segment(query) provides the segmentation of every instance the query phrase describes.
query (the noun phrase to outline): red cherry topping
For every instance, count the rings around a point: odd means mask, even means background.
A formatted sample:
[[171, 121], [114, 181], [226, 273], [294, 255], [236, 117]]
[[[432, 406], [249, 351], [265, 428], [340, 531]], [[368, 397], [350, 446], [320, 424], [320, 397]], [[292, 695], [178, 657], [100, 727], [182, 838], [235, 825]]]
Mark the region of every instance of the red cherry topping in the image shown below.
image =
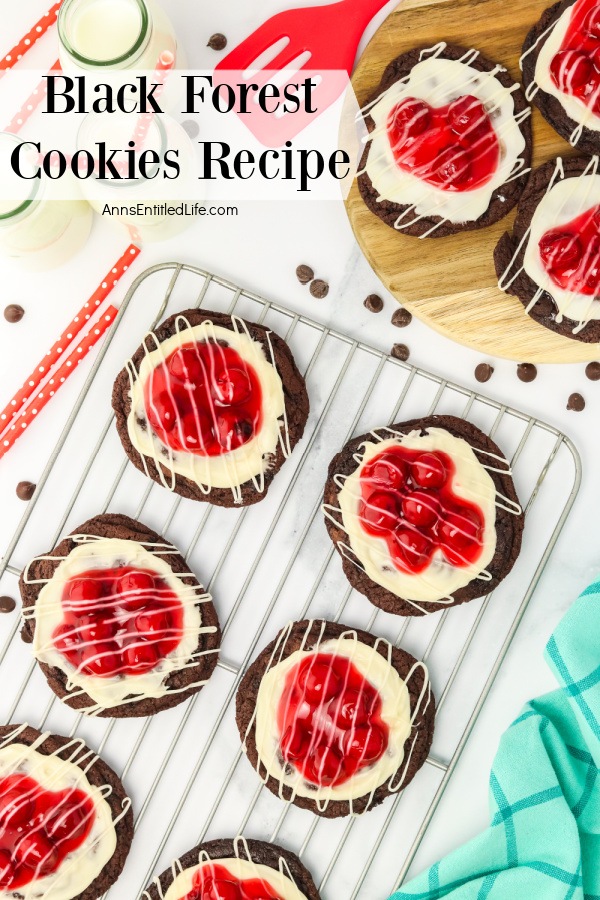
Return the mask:
[[262, 394], [260, 382], [254, 368], [233, 348], [212, 342], [189, 343], [175, 351], [153, 370], [144, 387], [144, 400], [150, 425], [164, 444], [174, 450], [182, 450], [202, 456], [216, 456], [231, 452], [251, 440], [260, 429], [262, 422]]
[[[347, 657], [321, 653], [312, 653], [296, 665], [288, 672], [277, 712], [277, 726], [281, 735], [280, 750], [283, 759], [299, 771], [308, 782], [319, 785], [335, 785], [343, 783], [362, 767], [372, 764], [384, 753], [388, 742], [388, 727], [381, 717], [382, 699], [375, 687], [365, 679], [356, 666]], [[363, 730], [369, 732], [368, 748], [362, 755], [352, 750], [354, 737], [357, 745], [364, 740]]]
[[562, 289], [589, 296], [600, 296], [600, 205], [588, 210], [567, 224], [550, 230], [543, 235], [539, 243], [539, 251], [541, 260], [552, 281]]
[[71, 580], [69, 594], [69, 607], [73, 610], [79, 612], [84, 611], [91, 605], [95, 604], [102, 597], [101, 587], [95, 579], [91, 578], [80, 578]]
[[94, 803], [87, 794], [78, 789], [71, 788], [60, 791], [48, 791], [31, 776], [10, 775], [0, 778], [0, 889], [17, 892], [35, 879], [39, 879], [56, 872], [67, 856], [79, 848], [90, 832], [95, 818]]
[[579, 0], [572, 8], [571, 20], [561, 46], [550, 62], [550, 75], [556, 87], [565, 94], [575, 97], [593, 110], [596, 115], [600, 115], [600, 57], [599, 53], [600, 23], [600, 12], [596, 0]]
[[[62, 598], [65, 621], [55, 629], [53, 636], [54, 647], [82, 674], [104, 678], [127, 675], [140, 675], [154, 669], [158, 663], [177, 648], [183, 635], [183, 607], [178, 596], [160, 576], [152, 572], [125, 566], [120, 568], [92, 570], [79, 575], [65, 585]], [[74, 589], [78, 585], [85, 585], [86, 595], [95, 596], [96, 600], [85, 600], [85, 613], [73, 617], [70, 612]]]
[[[435, 551], [439, 550], [452, 565], [462, 567], [475, 563], [482, 550], [483, 515], [480, 509], [456, 496], [451, 488], [455, 467], [450, 456], [441, 452], [421, 452], [398, 445], [382, 452], [370, 460], [360, 474], [361, 498], [359, 505], [359, 515], [362, 527], [368, 534], [385, 539], [393, 564], [401, 571], [416, 575], [428, 567]], [[403, 473], [395, 489], [390, 485], [387, 472], [397, 469]], [[465, 525], [468, 541], [454, 528], [458, 517], [469, 524]]]
[[181, 900], [283, 900], [271, 885], [259, 878], [253, 878], [238, 880], [231, 874], [225, 866], [217, 863], [210, 863], [200, 868], [194, 878], [192, 890]]
[[472, 190], [485, 184], [491, 179], [498, 167], [500, 156], [500, 144], [488, 113], [479, 99], [471, 95], [463, 95], [444, 107], [434, 108], [415, 98], [406, 98], [391, 111], [388, 121], [388, 138], [397, 166], [442, 190], [453, 191]]

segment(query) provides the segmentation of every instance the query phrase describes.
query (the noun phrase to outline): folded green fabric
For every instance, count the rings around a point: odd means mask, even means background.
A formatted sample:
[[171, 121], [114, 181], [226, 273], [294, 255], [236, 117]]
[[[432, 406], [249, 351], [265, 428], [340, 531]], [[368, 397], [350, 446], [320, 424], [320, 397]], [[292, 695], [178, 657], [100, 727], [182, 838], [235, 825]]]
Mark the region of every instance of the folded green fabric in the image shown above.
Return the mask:
[[561, 622], [546, 647], [546, 657], [562, 688], [530, 702], [503, 736], [490, 777], [491, 823], [488, 830], [394, 893], [392, 900], [449, 898], [461, 900], [600, 900], [600, 581], [585, 590]]

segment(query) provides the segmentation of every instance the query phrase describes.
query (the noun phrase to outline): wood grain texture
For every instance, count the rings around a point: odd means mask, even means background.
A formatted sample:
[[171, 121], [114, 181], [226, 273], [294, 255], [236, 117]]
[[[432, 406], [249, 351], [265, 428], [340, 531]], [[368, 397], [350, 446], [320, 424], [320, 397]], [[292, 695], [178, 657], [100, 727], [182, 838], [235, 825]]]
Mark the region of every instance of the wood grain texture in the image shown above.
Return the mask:
[[[421, 240], [397, 233], [371, 213], [362, 200], [355, 181], [345, 203], [354, 234], [372, 268], [392, 294], [415, 315], [442, 334], [483, 353], [521, 361], [556, 363], [584, 362], [599, 358], [599, 345], [586, 344], [554, 334], [528, 317], [520, 301], [498, 290], [492, 252], [501, 235], [512, 228], [515, 211], [490, 228], [439, 239]], [[549, 4], [548, 0], [404, 0], [373, 37], [358, 64], [352, 80], [358, 101], [362, 106], [377, 88], [386, 65], [395, 57], [415, 47], [431, 46], [443, 40], [478, 49], [487, 57], [505, 65], [516, 81], [521, 79], [518, 62], [526, 33]], [[535, 167], [557, 155], [573, 156], [573, 149], [556, 134], [534, 108], [533, 115], [534, 161]]]

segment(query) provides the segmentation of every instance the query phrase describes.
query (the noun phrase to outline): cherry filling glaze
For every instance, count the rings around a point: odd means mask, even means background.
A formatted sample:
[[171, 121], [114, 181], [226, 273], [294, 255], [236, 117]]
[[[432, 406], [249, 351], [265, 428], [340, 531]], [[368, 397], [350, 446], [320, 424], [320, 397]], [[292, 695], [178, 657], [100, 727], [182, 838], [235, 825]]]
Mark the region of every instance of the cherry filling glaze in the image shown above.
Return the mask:
[[571, 20], [560, 49], [553, 58], [550, 65], [550, 75], [556, 87], [564, 93], [579, 99], [597, 115], [600, 115], [600, 9], [597, 0], [578, 0], [573, 9]]
[[264, 879], [256, 878], [239, 880], [232, 875], [226, 867], [216, 864], [210, 864], [199, 869], [195, 876], [192, 889], [182, 900], [282, 900], [279, 894]]
[[232, 347], [212, 341], [186, 344], [172, 353], [153, 370], [144, 387], [144, 402], [150, 424], [162, 442], [173, 450], [181, 450], [201, 456], [215, 457], [234, 450], [250, 441], [260, 429], [262, 421], [262, 393], [259, 379], [253, 367]]
[[82, 845], [92, 827], [95, 815], [94, 804], [90, 797], [79, 789], [71, 788], [55, 792], [44, 789], [33, 777], [15, 774], [0, 778], [0, 889], [12, 891], [56, 872], [66, 857]]
[[419, 99], [407, 98], [391, 111], [387, 124], [388, 137], [397, 165], [428, 183], [447, 191], [462, 192], [475, 189], [487, 183], [497, 170], [500, 154], [500, 145], [490, 118], [483, 104], [473, 95], [465, 95], [445, 106], [436, 108]]
[[454, 495], [452, 488], [455, 466], [450, 456], [442, 452], [424, 452], [406, 448], [400, 445], [386, 450], [372, 459], [364, 468], [360, 476], [361, 497], [359, 503], [359, 518], [362, 527], [368, 534], [385, 539], [391, 559], [398, 570], [411, 574], [422, 573], [430, 563], [436, 550], [440, 550], [447, 562], [456, 567], [464, 567], [477, 561], [483, 548], [484, 517], [480, 507]]
[[596, 206], [565, 225], [550, 230], [544, 234], [539, 243], [539, 250], [542, 262], [552, 281], [563, 289], [585, 295], [594, 296], [600, 295], [600, 206]]
[[124, 566], [119, 568], [86, 571], [66, 582], [62, 596], [63, 622], [53, 633], [54, 646], [82, 674], [103, 678], [146, 674], [178, 646], [183, 635], [183, 607], [178, 596], [159, 575], [152, 572]]
[[388, 747], [389, 729], [381, 717], [382, 701], [380, 694], [362, 675], [356, 666], [346, 657], [323, 653], [314, 653], [300, 662], [288, 673], [277, 712], [277, 727], [281, 736], [280, 749], [283, 759], [301, 772], [307, 781], [319, 786], [332, 786], [344, 783], [360, 770], [377, 762]]

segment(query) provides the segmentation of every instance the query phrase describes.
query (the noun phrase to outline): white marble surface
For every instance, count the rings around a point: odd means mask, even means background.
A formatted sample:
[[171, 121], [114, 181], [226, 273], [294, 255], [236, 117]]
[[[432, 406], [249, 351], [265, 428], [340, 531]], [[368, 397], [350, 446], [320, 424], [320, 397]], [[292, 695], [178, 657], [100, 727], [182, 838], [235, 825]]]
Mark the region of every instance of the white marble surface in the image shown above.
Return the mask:
[[[341, 203], [288, 207], [254, 204], [241, 208], [239, 218], [203, 219], [178, 240], [146, 248], [140, 261], [117, 289], [116, 298], [122, 297], [131, 279], [149, 264], [173, 260], [193, 263], [223, 275], [291, 308], [309, 315], [387, 351], [396, 340], [409, 344], [412, 362], [473, 387], [473, 369], [483, 357], [440, 336], [416, 321], [402, 331], [389, 324], [396, 303], [384, 290], [357, 248]], [[425, 864], [478, 831], [486, 822], [488, 769], [500, 735], [528, 697], [552, 688], [554, 683], [543, 662], [542, 650], [551, 630], [580, 590], [600, 573], [600, 556], [597, 521], [600, 471], [597, 460], [600, 437], [600, 385], [586, 380], [582, 366], [542, 366], [535, 382], [523, 385], [517, 378], [515, 363], [492, 359], [495, 374], [484, 390], [497, 399], [532, 413], [566, 431], [580, 449], [584, 470], [582, 489], [570, 519], [543, 576], [508, 657], [433, 826], [419, 862]], [[97, 219], [89, 245], [66, 269], [35, 276], [0, 263], [1, 304], [21, 303], [27, 314], [20, 324], [10, 325], [0, 318], [0, 384], [3, 398], [9, 398], [61, 327], [90, 292], [121, 249], [123, 241], [111, 231], [108, 224]], [[14, 487], [21, 478], [36, 482], [83, 381], [83, 371], [74, 376], [35, 425], [0, 464], [0, 549], [5, 547], [23, 512], [24, 504], [15, 497]], [[286, 7], [285, 0], [263, 2], [166, 0], [193, 65], [210, 67], [217, 57], [204, 46], [213, 31], [223, 31], [233, 43], [269, 13]], [[3, 18], [2, 46], [18, 36], [45, 4], [34, 0], [11, 6]], [[309, 263], [332, 287], [326, 300], [314, 300], [295, 278], [294, 269], [299, 262]], [[43, 65], [56, 57], [53, 37], [46, 37], [31, 55], [33, 63]], [[385, 310], [377, 316], [367, 312], [361, 302], [371, 291], [385, 298]], [[582, 391], [587, 403], [584, 413], [566, 412], [567, 396], [574, 390]], [[5, 624], [0, 620], [0, 640]]]

